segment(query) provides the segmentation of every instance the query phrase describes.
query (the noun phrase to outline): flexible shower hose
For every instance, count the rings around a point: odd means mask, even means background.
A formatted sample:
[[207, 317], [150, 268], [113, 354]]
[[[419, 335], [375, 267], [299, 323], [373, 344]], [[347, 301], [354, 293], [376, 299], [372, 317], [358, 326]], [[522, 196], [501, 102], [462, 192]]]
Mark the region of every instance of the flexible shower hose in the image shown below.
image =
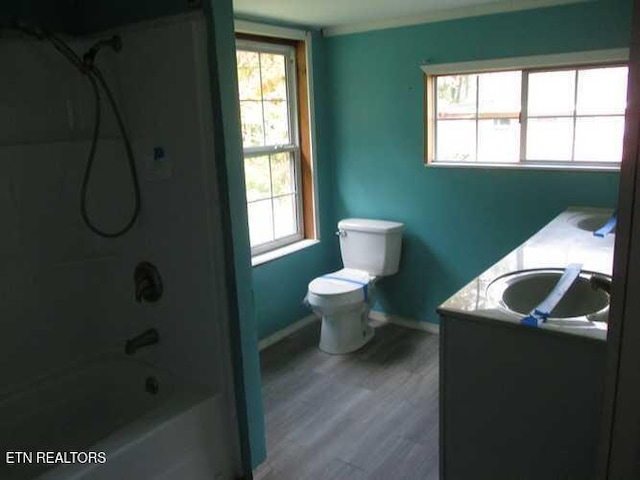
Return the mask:
[[[131, 143], [115, 100], [111, 91], [101, 72], [92, 62], [83, 61], [65, 42], [49, 32], [43, 30], [39, 31], [23, 26], [16, 26], [19, 30], [28, 35], [42, 40], [46, 40], [88, 79], [93, 91], [95, 101], [93, 134], [82, 183], [80, 199], [80, 209], [82, 218], [87, 227], [97, 235], [107, 238], [116, 238], [122, 236], [131, 230], [139, 216], [141, 200], [139, 181]], [[130, 218], [123, 227], [115, 231], [108, 232], [95, 225], [89, 215], [87, 207], [88, 186], [92, 173], [101, 126], [101, 107], [100, 86], [102, 88], [115, 116], [124, 144], [134, 191], [134, 207]]]

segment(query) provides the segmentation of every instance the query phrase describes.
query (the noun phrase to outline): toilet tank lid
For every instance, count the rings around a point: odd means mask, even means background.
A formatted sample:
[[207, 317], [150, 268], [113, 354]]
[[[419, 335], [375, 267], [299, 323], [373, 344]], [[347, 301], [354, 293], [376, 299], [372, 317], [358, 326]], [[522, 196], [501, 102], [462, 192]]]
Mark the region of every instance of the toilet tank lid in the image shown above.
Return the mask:
[[347, 230], [366, 232], [372, 232], [384, 234], [403, 230], [404, 224], [392, 221], [369, 219], [351, 218], [341, 220], [338, 224], [338, 228], [341, 230]]

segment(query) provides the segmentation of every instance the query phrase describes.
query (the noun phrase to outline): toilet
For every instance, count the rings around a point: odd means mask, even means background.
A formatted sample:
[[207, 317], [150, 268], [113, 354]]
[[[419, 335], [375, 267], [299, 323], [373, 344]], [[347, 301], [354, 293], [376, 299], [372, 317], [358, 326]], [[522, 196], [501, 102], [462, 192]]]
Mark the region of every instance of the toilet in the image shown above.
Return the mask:
[[373, 338], [373, 330], [368, 324], [368, 316], [374, 300], [375, 284], [378, 278], [395, 274], [398, 270], [401, 251], [402, 223], [381, 220], [365, 219], [346, 219], [339, 222], [337, 234], [339, 238], [343, 269], [316, 278], [309, 283], [306, 300], [314, 312], [322, 318], [321, 334], [319, 348], [328, 354], [346, 354], [359, 349]]

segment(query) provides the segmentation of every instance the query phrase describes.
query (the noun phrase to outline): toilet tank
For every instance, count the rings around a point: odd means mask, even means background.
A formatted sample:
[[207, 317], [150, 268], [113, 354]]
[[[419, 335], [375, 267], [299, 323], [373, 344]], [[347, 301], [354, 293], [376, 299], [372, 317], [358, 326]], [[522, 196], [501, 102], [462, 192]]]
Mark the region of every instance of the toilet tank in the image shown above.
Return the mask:
[[342, 259], [344, 267], [367, 271], [372, 275], [383, 276], [395, 274], [398, 270], [399, 261], [401, 252], [401, 240], [403, 227], [402, 223], [389, 221], [368, 219], [343, 219], [338, 224], [338, 232]]

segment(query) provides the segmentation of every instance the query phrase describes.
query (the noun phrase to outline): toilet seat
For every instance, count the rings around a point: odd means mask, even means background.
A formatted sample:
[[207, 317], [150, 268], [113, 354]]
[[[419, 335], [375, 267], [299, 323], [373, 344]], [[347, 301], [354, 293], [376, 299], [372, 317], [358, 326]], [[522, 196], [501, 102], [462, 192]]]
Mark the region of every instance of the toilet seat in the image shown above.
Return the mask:
[[308, 300], [310, 304], [316, 307], [335, 307], [349, 305], [357, 305], [363, 303], [366, 299], [368, 287], [376, 278], [365, 271], [355, 269], [345, 268], [344, 269], [318, 277], [310, 282], [308, 289]]

